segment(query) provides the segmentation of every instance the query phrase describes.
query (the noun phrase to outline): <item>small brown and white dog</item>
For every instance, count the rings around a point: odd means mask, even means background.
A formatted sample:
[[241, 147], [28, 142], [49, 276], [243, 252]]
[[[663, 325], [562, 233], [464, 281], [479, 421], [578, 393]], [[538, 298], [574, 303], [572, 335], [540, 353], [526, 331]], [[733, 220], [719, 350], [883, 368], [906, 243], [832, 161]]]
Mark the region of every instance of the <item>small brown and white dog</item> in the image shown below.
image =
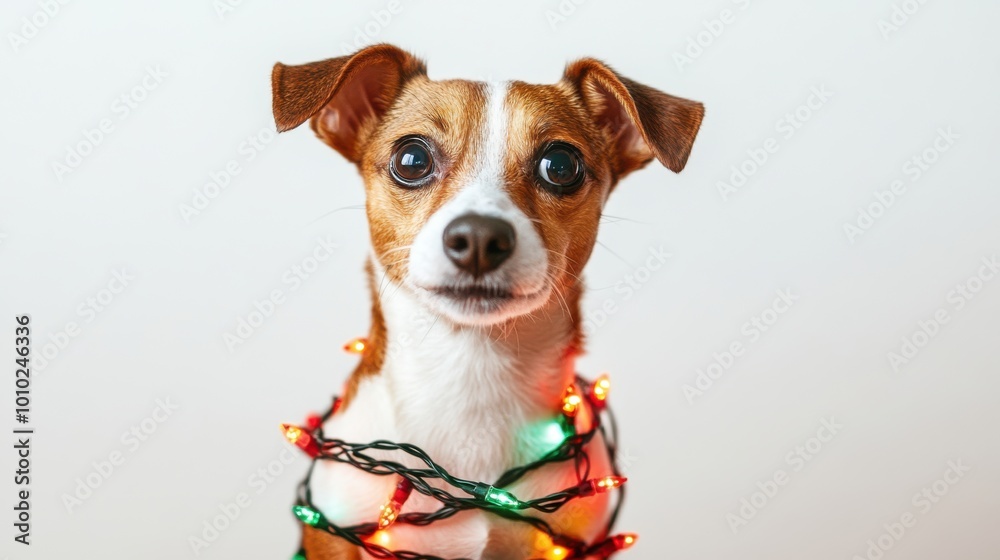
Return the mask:
[[[295, 66], [276, 64], [272, 77], [274, 118], [279, 131], [290, 130], [309, 120], [317, 136], [357, 166], [364, 179], [372, 252], [367, 268], [372, 298], [370, 345], [348, 382], [343, 407], [323, 425], [326, 435], [357, 443], [383, 439], [418, 445], [456, 477], [490, 482], [511, 467], [532, 462], [553, 446], [530, 427], [551, 420], [575, 374], [574, 359], [582, 350], [580, 276], [594, 246], [603, 207], [619, 179], [655, 159], [676, 173], [684, 167], [704, 114], [702, 104], [663, 93], [619, 75], [598, 60], [584, 59], [569, 64], [558, 84], [542, 85], [428, 79], [424, 63], [396, 46], [382, 44], [366, 48], [352, 55]], [[393, 525], [389, 547], [448, 557], [510, 559], [544, 557], [550, 545], [533, 528], [474, 510], [425, 527]], [[327, 519], [341, 526], [374, 521], [396, 482], [332, 461], [321, 461], [311, 475], [312, 499]], [[590, 542], [599, 537], [609, 514], [609, 496], [599, 495], [572, 501], [546, 518], [559, 532]], [[538, 497], [578, 484], [572, 464], [554, 463], [530, 474], [509, 489], [518, 496]], [[309, 560], [363, 558], [364, 553], [332, 535], [307, 527], [303, 540]], [[594, 475], [611, 474], [603, 443], [594, 438], [590, 453]], [[414, 492], [402, 512], [437, 510], [438, 501]]]

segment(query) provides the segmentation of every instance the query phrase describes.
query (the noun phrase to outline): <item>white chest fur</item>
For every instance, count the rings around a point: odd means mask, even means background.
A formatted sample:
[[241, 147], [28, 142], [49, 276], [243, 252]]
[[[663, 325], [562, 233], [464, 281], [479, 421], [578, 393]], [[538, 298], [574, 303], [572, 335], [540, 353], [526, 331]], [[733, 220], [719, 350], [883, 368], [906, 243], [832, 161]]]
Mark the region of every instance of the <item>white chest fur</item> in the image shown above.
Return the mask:
[[[381, 304], [389, 340], [381, 373], [363, 380], [349, 406], [324, 425], [325, 434], [355, 443], [383, 439], [418, 445], [456, 477], [492, 483], [507, 469], [536, 459], [554, 446], [541, 427], [554, 419], [563, 390], [573, 380], [573, 361], [564, 357], [572, 336], [571, 321], [560, 309], [544, 310], [538, 315], [547, 319], [526, 320], [502, 333], [499, 327], [459, 327], [429, 313], [405, 287], [391, 285], [382, 289]], [[524, 558], [541, 551], [534, 530], [479, 512], [468, 512], [423, 528], [398, 524], [389, 529], [390, 547], [449, 557], [488, 558]], [[333, 523], [345, 525], [374, 521], [396, 483], [394, 478], [369, 475], [347, 465], [322, 460], [311, 477], [313, 501]], [[549, 519], [558, 527], [588, 541], [603, 527], [608, 498], [598, 496], [573, 502]], [[572, 464], [556, 464], [541, 469], [509, 488], [525, 500], [544, 495], [577, 483]], [[596, 440], [591, 445], [592, 472], [605, 475], [610, 467], [601, 442]], [[432, 511], [440, 507], [438, 501], [415, 492], [402, 511]], [[394, 454], [392, 459], [404, 462], [402, 454]]]

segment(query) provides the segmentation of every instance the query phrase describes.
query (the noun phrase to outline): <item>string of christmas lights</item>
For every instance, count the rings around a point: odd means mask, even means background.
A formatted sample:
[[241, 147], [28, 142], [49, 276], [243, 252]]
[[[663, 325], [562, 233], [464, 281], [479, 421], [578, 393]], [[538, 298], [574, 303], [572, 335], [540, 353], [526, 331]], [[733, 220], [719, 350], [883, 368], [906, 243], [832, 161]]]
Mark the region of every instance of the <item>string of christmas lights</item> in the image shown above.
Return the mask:
[[[339, 410], [342, 400], [337, 396], [325, 415], [309, 415], [303, 427], [283, 423], [281, 427], [287, 440], [314, 460], [300, 485], [298, 499], [291, 511], [303, 523], [341, 538], [361, 548], [375, 558], [407, 560], [450, 560], [441, 557], [402, 550], [392, 550], [388, 528], [397, 523], [425, 526], [467, 510], [478, 509], [513, 521], [527, 523], [550, 538], [553, 545], [543, 560], [566, 560], [595, 557], [606, 558], [633, 545], [638, 537], [634, 534], [610, 534], [624, 500], [624, 484], [627, 479], [621, 476], [617, 466], [617, 427], [612, 413], [606, 405], [611, 386], [608, 376], [603, 374], [591, 384], [580, 377], [566, 389], [556, 421], [563, 437], [559, 445], [535, 461], [506, 471], [493, 483], [461, 479], [450, 474], [416, 445], [381, 440], [360, 444], [323, 436], [322, 424]], [[348, 527], [340, 527], [325, 518], [312, 502], [309, 481], [316, 464], [321, 460], [341, 462], [377, 476], [394, 476], [398, 480], [392, 494], [373, 516], [377, 520]], [[551, 514], [572, 500], [613, 490], [620, 492], [602, 536], [596, 543], [587, 543], [557, 532], [543, 519], [526, 513], [532, 510]], [[524, 501], [503, 488], [549, 463], [574, 461], [578, 484], [540, 498]], [[598, 432], [602, 435], [614, 473], [594, 478], [590, 476], [590, 461], [585, 448]], [[399, 513], [413, 491], [436, 499], [442, 506], [433, 512]], [[419, 460], [426, 468], [411, 468], [395, 461], [375, 459], [370, 451], [401, 452]], [[577, 434], [575, 418], [583, 406], [589, 406], [593, 420], [589, 430]], [[345, 351], [362, 355], [370, 346], [366, 339], [358, 338], [345, 345]], [[300, 550], [292, 560], [306, 560], [305, 552]], [[610, 434], [601, 420], [605, 415], [608, 420]]]

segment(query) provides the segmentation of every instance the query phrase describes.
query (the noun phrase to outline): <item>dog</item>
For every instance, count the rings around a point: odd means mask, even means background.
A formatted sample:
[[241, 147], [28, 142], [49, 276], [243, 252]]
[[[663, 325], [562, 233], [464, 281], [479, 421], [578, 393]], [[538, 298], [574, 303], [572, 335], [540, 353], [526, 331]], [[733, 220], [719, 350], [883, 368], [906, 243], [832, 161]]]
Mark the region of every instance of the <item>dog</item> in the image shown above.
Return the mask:
[[[703, 104], [671, 95], [623, 77], [598, 60], [586, 58], [568, 64], [560, 81], [550, 85], [429, 79], [424, 62], [395, 46], [380, 43], [347, 56], [299, 65], [275, 64], [272, 75], [273, 113], [279, 133], [308, 122], [318, 137], [356, 166], [364, 179], [372, 252], [366, 267], [373, 306], [368, 346], [347, 384], [341, 408], [323, 424], [324, 433], [351, 442], [386, 440], [416, 444], [454, 475], [471, 480], [492, 481], [509, 468], [535, 460], [551, 447], [526, 428], [551, 419], [575, 375], [574, 359], [583, 349], [580, 304], [583, 286], [580, 276], [592, 251], [607, 198], [621, 178], [655, 160], [676, 173], [684, 169], [704, 114]], [[427, 526], [393, 525], [386, 546], [447, 557], [502, 559], [544, 558], [552, 546], [536, 529], [473, 509]], [[342, 526], [373, 521], [395, 486], [391, 477], [372, 475], [336, 461], [319, 461], [311, 475], [312, 499], [325, 517]], [[600, 537], [609, 516], [610, 496], [599, 495], [570, 502], [554, 513], [541, 516], [561, 532], [588, 542]], [[572, 464], [554, 463], [531, 473], [509, 488], [519, 496], [543, 496], [578, 483]], [[332, 535], [306, 526], [302, 544], [309, 560], [368, 558], [365, 552]], [[609, 470], [612, 461], [598, 437], [590, 443], [591, 470], [596, 473]], [[433, 511], [440, 503], [415, 491], [402, 511]]]

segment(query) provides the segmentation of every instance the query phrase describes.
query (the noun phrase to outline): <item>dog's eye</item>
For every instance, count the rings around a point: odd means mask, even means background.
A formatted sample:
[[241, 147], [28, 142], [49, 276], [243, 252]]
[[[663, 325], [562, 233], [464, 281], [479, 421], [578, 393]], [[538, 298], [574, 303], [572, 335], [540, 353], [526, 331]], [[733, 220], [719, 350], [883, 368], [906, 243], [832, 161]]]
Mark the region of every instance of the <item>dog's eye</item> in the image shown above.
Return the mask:
[[575, 149], [567, 145], [561, 144], [554, 144], [545, 151], [539, 161], [538, 174], [543, 181], [546, 188], [556, 194], [568, 194], [576, 189], [582, 182], [584, 170], [581, 160]]
[[402, 186], [411, 187], [421, 186], [433, 171], [433, 159], [429, 148], [426, 142], [419, 138], [409, 138], [400, 143], [394, 152], [390, 161], [390, 170], [394, 180]]

